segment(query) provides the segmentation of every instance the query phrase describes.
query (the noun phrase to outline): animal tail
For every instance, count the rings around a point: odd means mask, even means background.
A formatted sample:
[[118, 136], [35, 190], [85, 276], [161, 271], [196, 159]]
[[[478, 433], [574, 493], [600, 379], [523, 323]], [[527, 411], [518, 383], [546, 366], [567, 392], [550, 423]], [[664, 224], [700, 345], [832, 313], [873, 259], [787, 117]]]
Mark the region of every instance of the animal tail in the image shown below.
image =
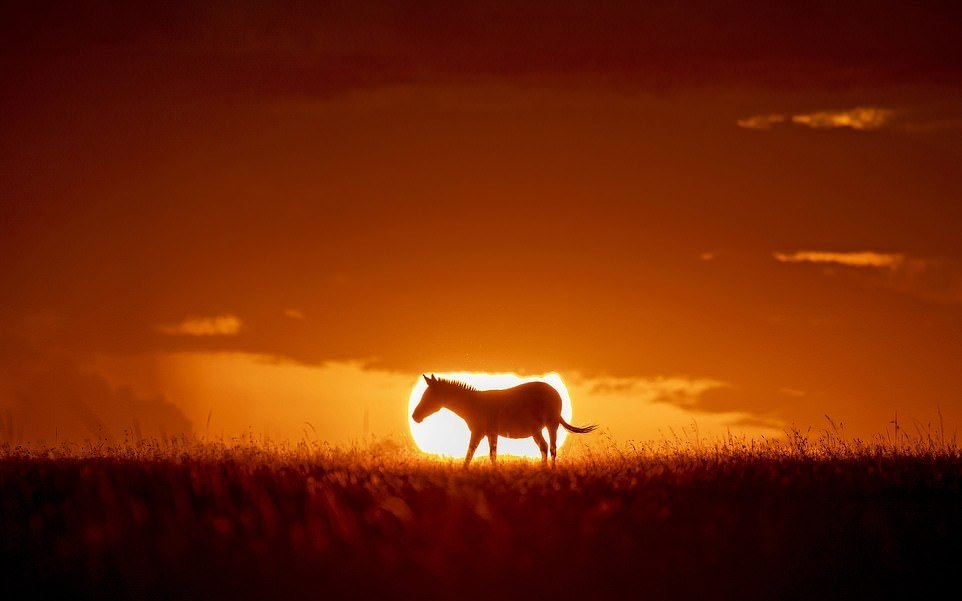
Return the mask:
[[561, 425], [568, 431], [574, 433], [581, 434], [588, 433], [594, 431], [597, 427], [597, 425], [590, 425], [583, 427], [579, 427], [573, 426], [565, 421], [563, 417], [559, 417]]

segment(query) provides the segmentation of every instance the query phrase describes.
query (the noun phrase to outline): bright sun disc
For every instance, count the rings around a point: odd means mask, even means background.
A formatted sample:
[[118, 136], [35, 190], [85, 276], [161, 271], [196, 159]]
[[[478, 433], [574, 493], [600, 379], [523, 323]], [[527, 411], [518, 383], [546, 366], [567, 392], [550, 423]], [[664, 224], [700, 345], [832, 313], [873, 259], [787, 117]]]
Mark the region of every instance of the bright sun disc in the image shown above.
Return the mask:
[[[420, 375], [410, 395], [408, 410], [408, 419], [412, 436], [419, 449], [425, 452], [447, 457], [464, 457], [468, 446], [470, 433], [465, 422], [451, 411], [444, 409], [426, 418], [419, 425], [410, 417], [428, 386]], [[546, 382], [557, 390], [562, 400], [562, 417], [570, 424], [572, 417], [572, 405], [568, 392], [557, 372], [536, 376], [522, 376], [512, 373], [447, 372], [434, 374], [438, 377], [464, 382], [480, 390], [502, 389], [512, 387], [525, 382], [538, 381]], [[497, 454], [536, 458], [541, 458], [540, 450], [532, 438], [514, 439], [499, 437]], [[477, 450], [476, 457], [484, 457], [488, 452], [488, 443], [483, 439]], [[564, 428], [559, 428], [557, 441], [560, 448], [567, 436]], [[543, 429], [543, 434], [547, 440], [547, 430]]]

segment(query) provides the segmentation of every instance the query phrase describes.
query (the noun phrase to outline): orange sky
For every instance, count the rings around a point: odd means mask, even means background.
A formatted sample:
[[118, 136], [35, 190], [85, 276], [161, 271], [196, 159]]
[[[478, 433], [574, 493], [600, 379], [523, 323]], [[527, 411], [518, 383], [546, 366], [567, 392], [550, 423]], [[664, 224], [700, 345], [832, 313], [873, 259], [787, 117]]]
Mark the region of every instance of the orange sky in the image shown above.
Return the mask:
[[320, 437], [341, 442], [361, 435], [365, 410], [372, 433], [404, 435], [407, 395], [421, 371], [559, 372], [569, 385], [577, 421], [599, 421], [618, 439], [651, 437], [693, 422], [710, 432], [773, 433], [792, 423], [824, 427], [827, 413], [861, 437], [882, 431], [897, 410], [904, 420], [962, 422], [962, 85], [962, 18], [939, 3], [865, 3], [792, 6], [653, 3], [627, 8], [618, 3], [426, 5], [416, 10], [387, 2], [338, 5], [231, 3], [206, 7], [7, 3], [0, 15], [5, 92], [0, 99], [0, 402], [3, 440], [78, 438], [103, 430], [118, 438], [135, 423], [145, 433], [216, 430], [300, 437], [308, 420]]

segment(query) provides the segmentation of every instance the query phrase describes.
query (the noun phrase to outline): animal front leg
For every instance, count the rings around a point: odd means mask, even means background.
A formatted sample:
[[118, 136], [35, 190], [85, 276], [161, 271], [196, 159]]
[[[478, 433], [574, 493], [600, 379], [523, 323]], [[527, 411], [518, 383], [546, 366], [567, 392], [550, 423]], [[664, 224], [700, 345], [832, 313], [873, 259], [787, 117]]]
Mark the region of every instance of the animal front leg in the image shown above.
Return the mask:
[[492, 464], [496, 463], [497, 453], [497, 448], [498, 438], [497, 434], [488, 434], [487, 437], [488, 439], [490, 452], [489, 453], [490, 459]]
[[541, 430], [536, 430], [532, 435], [533, 439], [537, 444], [541, 453], [543, 463], [547, 463], [548, 449], [548, 445], [543, 436]]
[[472, 431], [469, 444], [464, 462], [465, 467], [470, 463], [477, 448], [482, 438], [482, 434], [476, 433]]

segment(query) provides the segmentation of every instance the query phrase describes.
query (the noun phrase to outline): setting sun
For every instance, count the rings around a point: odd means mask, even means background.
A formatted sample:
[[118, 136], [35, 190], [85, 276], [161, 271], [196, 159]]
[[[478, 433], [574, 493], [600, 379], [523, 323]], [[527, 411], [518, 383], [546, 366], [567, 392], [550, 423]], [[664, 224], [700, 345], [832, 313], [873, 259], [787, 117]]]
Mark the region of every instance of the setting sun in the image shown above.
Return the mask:
[[[470, 433], [465, 421], [446, 408], [416, 424], [411, 415], [427, 388], [425, 380], [419, 376], [409, 398], [408, 419], [412, 436], [419, 449], [424, 452], [446, 457], [463, 457], [468, 447]], [[562, 417], [570, 422], [572, 418], [572, 403], [566, 388], [557, 372], [534, 376], [523, 376], [513, 373], [448, 372], [435, 374], [439, 377], [463, 382], [479, 390], [505, 389], [526, 382], [543, 381], [557, 390], [562, 400]], [[515, 439], [499, 437], [498, 446], [499, 454], [535, 458], [540, 457], [538, 446], [531, 438]], [[482, 456], [488, 453], [488, 443], [483, 440], [476, 451]], [[563, 445], [568, 433], [562, 428], [558, 434], [558, 446]], [[547, 436], [546, 430], [542, 433]]]

